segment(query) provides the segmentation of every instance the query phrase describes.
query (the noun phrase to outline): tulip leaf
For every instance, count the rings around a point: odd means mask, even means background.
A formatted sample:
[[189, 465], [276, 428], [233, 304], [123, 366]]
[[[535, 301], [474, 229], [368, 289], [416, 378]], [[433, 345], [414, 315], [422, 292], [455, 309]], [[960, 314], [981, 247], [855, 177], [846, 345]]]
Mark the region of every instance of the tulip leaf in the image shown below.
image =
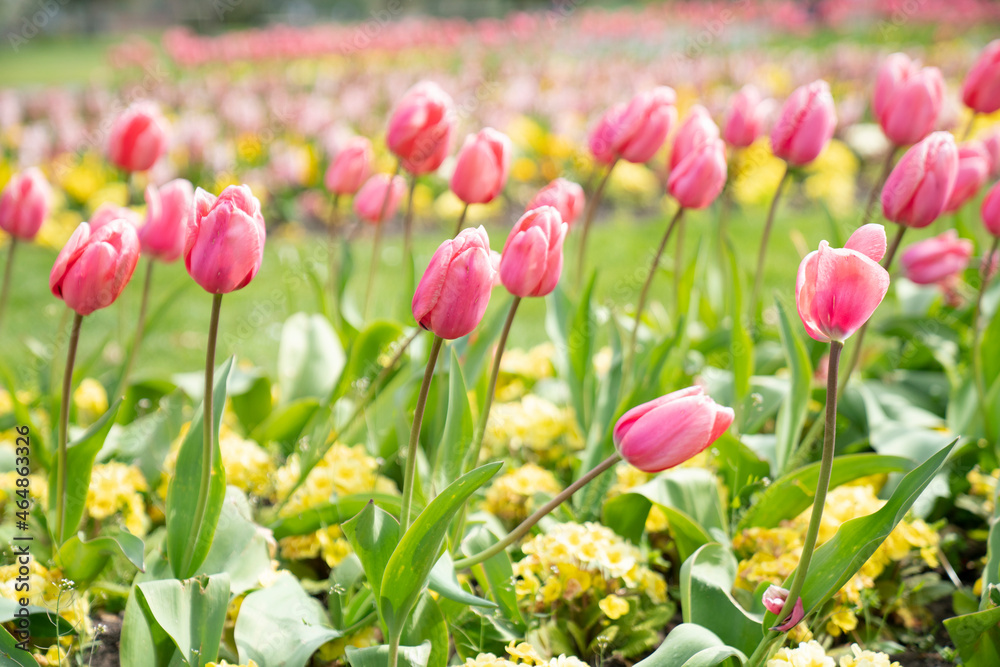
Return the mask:
[[318, 314], [308, 314], [300, 312], [289, 317], [284, 324], [278, 350], [278, 382], [280, 390], [280, 401], [285, 404], [304, 398], [326, 399], [334, 388], [346, 364], [346, 356], [340, 341], [328, 319]]
[[4, 658], [4, 664], [10, 667], [39, 667], [37, 662], [31, 654], [18, 647], [18, 642], [4, 627], [0, 626], [0, 658]]
[[653, 505], [652, 501], [639, 493], [624, 493], [606, 500], [602, 508], [602, 523], [614, 530], [617, 534], [635, 544], [640, 544], [645, 528], [646, 519]]
[[184, 580], [171, 579], [143, 582], [135, 587], [136, 595], [147, 621], [153, 630], [153, 636], [162, 639], [164, 635], [171, 641], [184, 665], [192, 667], [203, 667], [217, 659], [228, 607], [230, 590], [228, 574], [207, 576]]
[[386, 566], [400, 539], [400, 524], [392, 515], [376, 506], [373, 501], [369, 501], [361, 512], [341, 525], [341, 529], [360, 560], [373, 592], [381, 590], [381, 585]]
[[452, 347], [448, 390], [447, 413], [441, 437], [436, 452], [436, 461], [434, 467], [434, 483], [437, 488], [444, 488], [462, 474], [466, 468], [471, 469], [477, 461], [473, 460], [479, 453], [472, 451], [473, 431], [473, 421], [465, 382], [456, 351]]
[[99, 460], [110, 458], [134, 464], [140, 469], [150, 488], [156, 488], [162, 476], [163, 463], [169, 453], [171, 444], [177, 437], [185, 420], [182, 413], [188, 401], [182, 391], [178, 389], [158, 400], [158, 409], [134, 420], [117, 430], [117, 437], [112, 432], [98, 456]]
[[431, 590], [448, 599], [466, 605], [481, 607], [489, 609], [497, 609], [497, 604], [468, 592], [462, 586], [457, 579], [450, 553], [446, 549], [432, 569], [429, 576], [428, 585]]
[[[504, 550], [472, 568], [478, 582], [487, 589], [498, 605], [502, 614], [519, 632], [524, 633], [525, 621], [519, 608], [513, 583], [515, 579], [509, 554]], [[497, 537], [481, 526], [475, 529], [463, 543], [463, 551], [469, 556], [486, 550], [498, 542]]]
[[[730, 355], [732, 360], [734, 403], [736, 415], [737, 431], [746, 432], [747, 420], [746, 408], [750, 396], [751, 380], [754, 369], [754, 346], [743, 310], [743, 300], [742, 273], [739, 268], [734, 249], [730, 245], [729, 250], [730, 271], [732, 292], [730, 301], [731, 309], [732, 328], [730, 346]], [[757, 316], [752, 313], [751, 317]]]
[[807, 348], [797, 330], [792, 327], [784, 306], [779, 298], [776, 302], [780, 326], [780, 333], [791, 377], [791, 386], [778, 413], [776, 428], [776, 470], [778, 474], [784, 472], [788, 462], [797, 448], [802, 428], [808, 412], [808, 405], [811, 395], [812, 368]]
[[246, 391], [230, 396], [230, 403], [236, 416], [243, 428], [245, 433], [250, 433], [268, 417], [272, 410], [272, 385], [270, 379], [263, 375], [258, 375], [250, 384]]
[[367, 503], [371, 502], [395, 516], [399, 514], [401, 502], [400, 497], [387, 494], [376, 493], [374, 494], [360, 494], [343, 496], [330, 503], [305, 510], [296, 515], [281, 517], [269, 525], [274, 534], [275, 539], [279, 540], [290, 536], [307, 535], [327, 526], [342, 524], [363, 510]]
[[944, 626], [959, 652], [962, 659], [962, 664], [968, 667], [989, 667], [1000, 663], [1000, 606], [947, 619], [943, 621]]
[[361, 331], [351, 344], [347, 362], [339, 382], [331, 395], [331, 400], [335, 401], [345, 395], [355, 383], [362, 379], [372, 380], [384, 369], [380, 360], [383, 355], [388, 354], [398, 345], [402, 344], [403, 329], [397, 323], [385, 320], [376, 320]]
[[211, 548], [196, 574], [211, 575], [225, 573], [229, 576], [231, 594], [235, 596], [258, 587], [261, 575], [272, 569], [269, 548], [270, 535], [254, 522], [251, 505], [243, 491], [233, 486], [227, 486], [217, 531], [214, 536]]
[[139, 570], [143, 570], [144, 548], [142, 539], [122, 530], [114, 535], [100, 536], [88, 541], [82, 541], [79, 535], [72, 536], [59, 548], [57, 559], [62, 566], [64, 576], [84, 588], [98, 576], [114, 554], [123, 556]]
[[431, 647], [427, 660], [427, 667], [446, 667], [450, 650], [448, 626], [438, 604], [428, 592], [424, 591], [416, 602], [402, 633], [402, 643], [410, 646], [429, 642]]
[[[351, 667], [389, 667], [388, 645], [382, 645], [359, 649], [352, 646], [346, 646], [346, 656]], [[427, 667], [432, 650], [432, 645], [430, 641], [426, 641], [418, 646], [400, 646], [398, 656], [398, 667]]]
[[296, 400], [282, 405], [273, 410], [266, 419], [255, 428], [251, 435], [251, 439], [261, 443], [276, 442], [281, 443], [286, 453], [290, 453], [292, 447], [299, 437], [303, 430], [320, 408], [320, 403], [319, 399], [309, 397]]
[[707, 628], [693, 623], [682, 623], [672, 629], [659, 647], [649, 656], [636, 664], [635, 667], [710, 667], [732, 663], [743, 665], [748, 660], [743, 653], [729, 646], [717, 635]]

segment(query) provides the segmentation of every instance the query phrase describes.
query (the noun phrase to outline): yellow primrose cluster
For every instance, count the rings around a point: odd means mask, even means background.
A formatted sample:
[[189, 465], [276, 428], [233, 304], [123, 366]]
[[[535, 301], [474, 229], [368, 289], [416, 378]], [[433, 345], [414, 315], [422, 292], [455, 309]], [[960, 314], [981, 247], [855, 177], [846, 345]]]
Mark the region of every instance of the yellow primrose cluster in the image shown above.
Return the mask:
[[[14, 498], [18, 490], [25, 487], [17, 487], [17, 480], [21, 477], [14, 471], [0, 473], [0, 507], [4, 508], [4, 512], [14, 512], [17, 507], [7, 501]], [[43, 475], [32, 474], [27, 477], [29, 490], [28, 498], [35, 503], [41, 503], [41, 507], [46, 507], [48, 502], [48, 481]]]
[[151, 523], [146, 511], [144, 495], [148, 490], [147, 483], [141, 472], [136, 466], [113, 461], [109, 463], [94, 465], [86, 500], [86, 509], [89, 516], [98, 521], [103, 521], [118, 513], [122, 514], [125, 527], [133, 535], [144, 536], [148, 531]]
[[375, 624], [361, 629], [347, 637], [341, 637], [322, 645], [316, 653], [316, 658], [320, 661], [332, 663], [343, 659], [346, 654], [346, 647], [367, 648], [378, 645], [380, 641], [380, 635]]
[[555, 353], [554, 345], [547, 341], [526, 351], [519, 349], [509, 349], [502, 354], [500, 370], [496, 392], [497, 401], [502, 402], [514, 401], [523, 396], [534, 383], [541, 379], [554, 376], [554, 369], [552, 359]]
[[28, 591], [17, 591], [20, 564], [15, 564], [0, 567], [0, 597], [15, 601], [27, 596], [30, 605], [44, 608], [54, 616], [58, 608], [58, 615], [71, 625], [81, 637], [89, 637], [92, 632], [89, 602], [74, 590], [72, 582], [65, 581], [60, 569], [48, 569], [33, 560], [29, 564]]
[[222, 660], [218, 662], [210, 662], [206, 664], [206, 667], [258, 667], [257, 663], [251, 659], [248, 663], [244, 664], [236, 664], [230, 663], [226, 660]]
[[833, 139], [814, 161], [806, 167], [806, 176], [803, 185], [806, 194], [810, 199], [822, 202], [837, 217], [848, 215], [853, 209], [856, 193], [857, 176], [860, 166], [859, 160], [852, 150], [842, 141]]
[[[275, 465], [267, 451], [254, 441], [244, 439], [230, 427], [223, 422], [219, 435], [219, 446], [226, 473], [226, 483], [260, 498], [271, 498], [273, 493]], [[163, 465], [165, 473], [157, 494], [165, 498], [169, 479], [174, 473], [181, 444], [187, 432], [188, 424], [183, 427]]]
[[468, 658], [465, 663], [466, 667], [587, 667], [587, 664], [576, 657], [563, 655], [546, 660], [539, 655], [532, 645], [526, 642], [516, 643], [512, 641], [506, 648], [509, 658], [500, 658], [490, 653], [479, 654], [475, 659]]
[[[821, 645], [817, 641], [801, 642], [797, 648], [784, 647], [779, 650], [775, 656], [767, 662], [767, 667], [838, 667], [838, 663], [828, 656]], [[840, 657], [839, 667], [900, 667], [899, 663], [891, 661], [888, 654], [861, 649], [858, 644], [852, 644], [851, 649], [853, 655]]]
[[545, 399], [533, 394], [527, 394], [519, 401], [493, 404], [484, 436], [484, 461], [512, 454], [523, 459], [533, 458], [543, 463], [561, 461], [568, 452], [580, 449], [583, 443], [577, 430], [572, 409], [559, 407]]
[[982, 508], [985, 513], [992, 514], [994, 507], [994, 501], [998, 479], [1000, 479], [1000, 468], [995, 469], [989, 474], [984, 474], [980, 468], [977, 466], [966, 475], [967, 480], [970, 484], [969, 495], [982, 499]]
[[[515, 591], [524, 606], [540, 611], [551, 607], [561, 600], [572, 601], [585, 597], [604, 598], [611, 593], [618, 593], [625, 589], [642, 593], [655, 603], [663, 603], [666, 598], [666, 582], [662, 577], [643, 564], [643, 556], [640, 550], [627, 542], [603, 525], [588, 522], [583, 524], [571, 523], [562, 524], [525, 542], [522, 546], [524, 557], [513, 565], [516, 582]], [[609, 609], [619, 611], [621, 607], [612, 600], [604, 604]]]
[[539, 493], [554, 496], [563, 490], [552, 472], [530, 462], [497, 478], [487, 491], [485, 502], [486, 509], [502, 520], [512, 524], [524, 520], [535, 508], [534, 496]]
[[84, 378], [73, 393], [73, 403], [76, 409], [77, 417], [77, 423], [84, 426], [91, 424], [102, 416], [107, 411], [109, 406], [107, 394], [102, 384], [93, 378]]

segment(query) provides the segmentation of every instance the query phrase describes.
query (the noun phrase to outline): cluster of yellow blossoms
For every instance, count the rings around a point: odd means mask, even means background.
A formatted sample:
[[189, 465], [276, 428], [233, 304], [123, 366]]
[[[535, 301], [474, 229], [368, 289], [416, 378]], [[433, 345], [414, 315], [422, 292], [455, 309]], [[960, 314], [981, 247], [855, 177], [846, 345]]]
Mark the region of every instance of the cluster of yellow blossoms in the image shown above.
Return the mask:
[[[640, 550], [627, 542], [603, 525], [588, 522], [583, 524], [571, 523], [560, 524], [522, 544], [524, 557], [513, 565], [516, 582], [515, 589], [520, 601], [526, 608], [540, 611], [551, 607], [561, 601], [573, 602], [582, 598], [601, 599], [627, 591], [642, 593], [654, 603], [663, 603], [666, 599], [666, 582], [661, 576], [643, 564], [644, 558]], [[605, 602], [601, 607], [609, 617], [617, 618], [625, 613], [617, 598]]]
[[465, 667], [588, 667], [586, 663], [576, 657], [563, 655], [546, 660], [539, 655], [531, 644], [525, 642], [519, 643], [512, 642], [505, 648], [510, 658], [502, 658], [490, 653], [479, 654], [475, 659], [468, 658], [465, 663]]
[[[831, 657], [827, 656], [822, 646], [816, 641], [802, 642], [797, 648], [784, 647], [771, 659], [767, 663], [767, 667], [838, 667], [838, 663]], [[899, 662], [891, 662], [888, 654], [861, 649], [857, 644], [852, 644], [851, 649], [853, 655], [840, 657], [839, 667], [900, 667]]]
[[86, 500], [86, 509], [89, 516], [98, 521], [103, 521], [121, 512], [125, 528], [134, 535], [143, 536], [148, 532], [151, 522], [147, 514], [144, 495], [148, 490], [147, 483], [140, 470], [135, 466], [113, 461], [109, 463], [94, 465]]
[[491, 513], [509, 524], [517, 523], [525, 519], [535, 508], [535, 494], [554, 496], [561, 492], [562, 488], [552, 472], [530, 462], [499, 477], [486, 492], [485, 508]]
[[537, 395], [527, 394], [518, 401], [494, 404], [490, 413], [484, 437], [483, 460], [493, 460], [506, 456], [512, 456], [527, 460], [536, 460], [540, 462], [559, 462], [564, 460], [567, 453], [582, 448], [583, 442], [576, 425], [572, 408], [562, 408]]
[[516, 400], [524, 395], [537, 381], [554, 375], [554, 367], [552, 361], [555, 351], [555, 346], [547, 342], [525, 351], [520, 349], [510, 349], [505, 351], [501, 359], [500, 372], [497, 379], [496, 398], [497, 402], [507, 402]]
[[987, 514], [991, 514], [994, 509], [994, 501], [998, 479], [1000, 479], [1000, 468], [995, 469], [989, 474], [984, 474], [980, 468], [977, 466], [966, 475], [967, 480], [970, 484], [969, 495], [973, 496], [981, 500], [982, 511]]
[[[73, 583], [64, 579], [60, 569], [48, 569], [33, 560], [28, 565], [29, 570], [27, 591], [17, 591], [20, 565], [14, 564], [0, 567], [0, 597], [14, 601], [27, 597], [31, 606], [43, 608], [50, 614], [59, 616], [73, 627], [76, 633], [83, 639], [93, 635], [93, 628], [90, 618], [90, 606], [85, 596], [76, 592]], [[65, 660], [73, 641], [72, 637], [67, 636], [63, 638], [60, 644], [51, 646], [44, 655], [37, 656], [39, 664], [47, 664], [56, 665]]]

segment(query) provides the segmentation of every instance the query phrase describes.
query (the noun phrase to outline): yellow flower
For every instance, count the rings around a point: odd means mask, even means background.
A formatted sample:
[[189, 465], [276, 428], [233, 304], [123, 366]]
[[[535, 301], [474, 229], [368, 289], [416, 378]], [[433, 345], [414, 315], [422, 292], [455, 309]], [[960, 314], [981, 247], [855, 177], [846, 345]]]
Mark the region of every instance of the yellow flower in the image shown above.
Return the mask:
[[224, 429], [220, 435], [220, 449], [226, 473], [226, 483], [260, 498], [270, 498], [273, 492], [275, 465], [269, 453], [255, 442], [241, 438], [232, 430]]
[[25, 583], [18, 563], [0, 567], [0, 597], [16, 601], [27, 596], [29, 605], [43, 607], [54, 616], [58, 607], [59, 616], [66, 620], [84, 638], [91, 636], [93, 630], [90, 618], [90, 608], [86, 596], [79, 594], [74, 588], [71, 582], [65, 580], [60, 569], [48, 569], [31, 559], [27, 577], [28, 591], [18, 590]]
[[856, 188], [856, 177], [860, 164], [853, 152], [841, 141], [833, 139], [815, 160], [806, 167], [807, 176], [804, 182], [804, 190], [811, 199], [823, 201], [835, 216], [847, 215], [853, 208]]
[[77, 421], [82, 425], [88, 425], [94, 422], [107, 411], [109, 406], [107, 394], [102, 384], [93, 378], [85, 378], [73, 393], [73, 402], [77, 412]]
[[109, 463], [94, 465], [86, 500], [86, 510], [91, 517], [99, 521], [104, 520], [118, 513], [122, 514], [126, 528], [135, 535], [142, 536], [148, 531], [151, 523], [145, 508], [145, 502], [142, 494], [148, 492], [148, 487], [140, 470], [135, 466], [113, 461]]
[[484, 439], [484, 458], [491, 459], [506, 453], [520, 454], [524, 458], [529, 455], [542, 462], [562, 461], [568, 450], [576, 450], [582, 447], [583, 441], [577, 430], [573, 411], [569, 408], [561, 408], [547, 400], [529, 393], [519, 401], [494, 404], [489, 417]]
[[767, 661], [767, 667], [836, 667], [834, 660], [827, 656], [821, 645], [816, 640], [800, 644], [797, 648], [782, 647], [773, 658]]
[[834, 637], [851, 632], [857, 628], [858, 620], [854, 612], [847, 608], [839, 607], [830, 617], [826, 624], [826, 629], [827, 633]]
[[253, 660], [251, 660], [247, 663], [245, 665], [241, 664], [235, 665], [237, 664], [230, 663], [224, 660], [217, 662], [210, 662], [206, 664], [206, 667], [258, 667], [256, 662]]
[[761, 137], [750, 146], [737, 153], [730, 179], [734, 198], [741, 204], [752, 204], [763, 205], [770, 201], [785, 170], [785, 163], [771, 152], [769, 137]]
[[497, 478], [487, 491], [485, 505], [487, 510], [499, 518], [509, 523], [519, 522], [527, 517], [535, 508], [534, 496], [539, 493], [553, 496], [562, 491], [562, 487], [551, 472], [532, 463], [528, 463]]
[[900, 667], [899, 662], [890, 662], [889, 656], [885, 653], [866, 650], [862, 650], [858, 644], [851, 644], [851, 650], [854, 656], [845, 656], [840, 659], [839, 667]]
[[610, 193], [616, 193], [645, 199], [655, 197], [660, 191], [660, 183], [656, 175], [644, 165], [631, 163], [626, 161], [619, 161], [613, 170], [607, 186]]
[[629, 612], [629, 605], [626, 600], [614, 594], [611, 594], [599, 601], [599, 607], [609, 619], [616, 620]]

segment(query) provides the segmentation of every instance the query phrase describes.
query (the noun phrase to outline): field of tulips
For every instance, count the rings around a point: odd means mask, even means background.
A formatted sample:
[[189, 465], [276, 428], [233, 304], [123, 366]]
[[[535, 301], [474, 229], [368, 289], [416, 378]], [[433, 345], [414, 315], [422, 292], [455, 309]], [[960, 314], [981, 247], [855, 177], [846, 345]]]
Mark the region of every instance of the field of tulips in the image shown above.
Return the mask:
[[107, 51], [108, 66], [85, 83], [0, 87], [0, 667], [328, 667], [815, 667], [1000, 666], [1000, 38], [1000, 8], [981, 0], [678, 2], [610, 10], [559, 2], [550, 10], [476, 21], [402, 16], [398, 1], [362, 24], [232, 30], [212, 36], [174, 27], [153, 40], [131, 36]]

